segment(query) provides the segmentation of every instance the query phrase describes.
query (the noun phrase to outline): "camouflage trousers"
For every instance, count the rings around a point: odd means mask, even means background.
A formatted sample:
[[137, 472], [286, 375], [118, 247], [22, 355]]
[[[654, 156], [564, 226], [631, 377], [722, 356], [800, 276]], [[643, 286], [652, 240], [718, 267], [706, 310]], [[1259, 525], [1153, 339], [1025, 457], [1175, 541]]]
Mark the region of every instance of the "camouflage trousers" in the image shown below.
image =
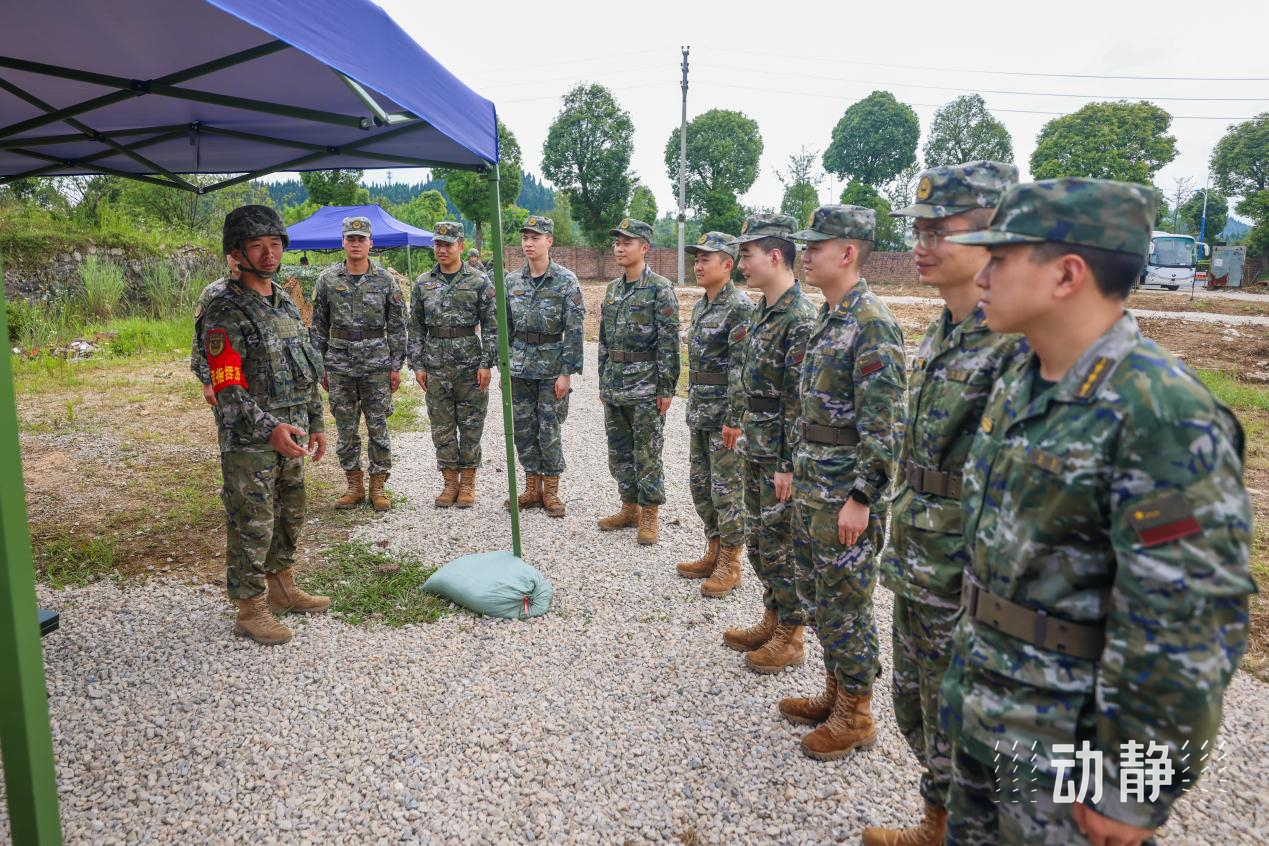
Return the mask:
[[950, 740], [942, 731], [939, 721], [939, 690], [949, 662], [952, 636], [959, 614], [959, 604], [950, 600], [947, 606], [931, 605], [895, 593], [893, 616], [893, 675], [892, 694], [896, 723], [923, 769], [919, 791], [928, 804], [946, 808], [951, 772]]
[[525, 379], [512, 377], [511, 384], [516, 448], [521, 465], [527, 474], [550, 476], [560, 476], [566, 467], [561, 444], [561, 428], [567, 418], [569, 406], [569, 395], [558, 401], [555, 396], [555, 378], [541, 379]]
[[617, 482], [621, 502], [645, 505], [659, 505], [665, 502], [662, 458], [664, 417], [658, 413], [655, 400], [651, 399], [632, 405], [615, 405], [605, 401], [604, 409], [610, 473]]
[[427, 375], [426, 405], [431, 433], [436, 452], [438, 467], [443, 469], [479, 468], [481, 461], [481, 441], [488, 405], [488, 392], [478, 389], [475, 370], [428, 370]]
[[371, 474], [388, 473], [391, 468], [391, 460], [388, 418], [393, 413], [393, 404], [389, 373], [385, 371], [369, 376], [355, 377], [330, 373], [328, 377], [330, 410], [336, 421], [338, 438], [336, 451], [342, 470], [355, 471], [361, 468], [361, 440], [359, 432], [360, 420], [364, 416], [367, 429], [369, 470]]
[[744, 543], [743, 494], [740, 457], [736, 449], [728, 449], [723, 446], [721, 429], [689, 429], [690, 449], [689, 486], [696, 510], [703, 522], [706, 538], [718, 537], [723, 547], [736, 547]]
[[304, 459], [283, 457], [272, 449], [221, 453], [223, 483], [221, 497], [227, 516], [226, 578], [228, 597], [236, 600], [254, 597], [267, 589], [266, 575], [293, 567], [295, 549], [303, 525], [305, 509]]
[[816, 509], [799, 502], [793, 511], [793, 553], [798, 595], [809, 615], [823, 650], [826, 669], [834, 674], [840, 689], [851, 694], [870, 693], [875, 678], [880, 672], [878, 637], [873, 617], [872, 596], [878, 577], [877, 555], [884, 531], [882, 517], [873, 511], [870, 515], [868, 528], [852, 547], [843, 546], [838, 539], [838, 511], [834, 509]]
[[744, 493], [748, 555], [757, 576], [764, 587], [763, 598], [764, 607], [776, 611], [781, 623], [789, 625], [804, 625], [807, 620], [805, 607], [798, 596], [792, 554], [792, 500], [781, 502], [776, 498], [774, 487], [775, 460], [747, 459], [744, 463]]

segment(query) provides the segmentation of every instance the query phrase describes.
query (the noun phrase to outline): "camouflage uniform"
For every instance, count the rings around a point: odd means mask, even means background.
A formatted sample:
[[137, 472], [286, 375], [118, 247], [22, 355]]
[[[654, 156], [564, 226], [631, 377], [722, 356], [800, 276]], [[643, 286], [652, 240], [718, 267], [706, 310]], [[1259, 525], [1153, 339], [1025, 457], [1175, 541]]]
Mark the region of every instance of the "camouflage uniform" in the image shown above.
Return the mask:
[[[190, 368], [204, 386], [211, 385], [212, 382], [205, 351], [202, 346], [201, 337], [197, 328], [195, 328], [191, 345]], [[213, 298], [223, 292], [229, 280], [223, 277], [208, 284], [199, 295], [195, 308], [195, 320], [196, 326], [207, 306]]]
[[[331, 411], [336, 420], [338, 435], [337, 455], [343, 471], [360, 471], [361, 442], [358, 431], [360, 418], [365, 415], [368, 440], [369, 473], [384, 474], [392, 468], [387, 418], [393, 413], [390, 372], [399, 372], [405, 360], [407, 336], [403, 296], [394, 279], [380, 266], [371, 263], [366, 274], [351, 275], [344, 262], [324, 269], [314, 287], [311, 335], [325, 363]], [[370, 236], [370, 221], [362, 216], [344, 219], [343, 234]]]
[[[488, 277], [464, 264], [451, 279], [441, 272], [439, 264], [417, 278], [412, 292], [409, 319], [408, 354], [411, 370], [427, 373], [426, 405], [439, 468], [443, 470], [479, 467], [481, 460], [481, 440], [488, 402], [488, 393], [478, 389], [475, 370], [492, 368], [497, 352], [495, 289]], [[436, 224], [434, 238], [455, 242], [464, 238], [462, 224], [444, 222]]]
[[[963, 498], [969, 560], [962, 617], [955, 631], [953, 658], [942, 688], [941, 719], [954, 744], [948, 843], [1081, 842], [1068, 804], [1053, 804], [1055, 745], [1088, 742], [1102, 754], [1102, 798], [1089, 807], [1111, 818], [1146, 828], [1158, 827], [1203, 765], [1192, 753], [1215, 740], [1224, 690], [1246, 645], [1252, 508], [1242, 480], [1244, 439], [1236, 419], [1179, 360], [1142, 336], [1133, 317], [1125, 312], [1047, 391], [1040, 380], [1036, 355], [1020, 355], [992, 390], [966, 465]], [[952, 238], [953, 242], [980, 244], [1059, 241], [1146, 257], [1154, 213], [1153, 194], [1141, 186], [1084, 179], [1060, 179], [1013, 187], [1004, 197], [987, 231]], [[1164, 744], [1177, 773], [1152, 803], [1121, 799], [1121, 743]], [[1007, 756], [1017, 741], [1025, 770], [1035, 766], [1019, 802], [1000, 802], [996, 743]], [[1029, 801], [1032, 786], [1042, 800]]]
[[[516, 449], [526, 474], [558, 477], [566, 467], [561, 444], [561, 428], [568, 415], [569, 396], [556, 400], [555, 383], [558, 376], [582, 373], [585, 307], [579, 282], [571, 271], [551, 260], [543, 277], [536, 281], [527, 265], [505, 276], [510, 348], [510, 367]], [[553, 220], [540, 215], [530, 215], [523, 228], [548, 235], [553, 234]]]
[[[806, 623], [806, 610], [798, 598], [791, 554], [792, 502], [779, 502], [774, 491], [774, 473], [793, 471], [794, 428], [801, 411], [798, 389], [806, 342], [815, 321], [815, 309], [797, 282], [773, 304], [760, 300], [752, 314], [740, 374], [725, 425], [743, 429], [744, 481], [748, 558], [764, 587], [763, 606], [777, 613], [780, 624], [799, 626]], [[768, 237], [788, 239], [797, 222], [788, 215], [761, 214], [747, 218], [738, 240], [739, 244]]]
[[[833, 673], [839, 690], [853, 694], [868, 693], [880, 668], [871, 600], [876, 581], [876, 557], [882, 547], [888, 493], [894, 480], [906, 377], [902, 331], [892, 314], [861, 277], [838, 304], [825, 303], [807, 343], [800, 378], [801, 415], [797, 425], [794, 458], [794, 558], [799, 598], [809, 611], [823, 649], [826, 669]], [[854, 239], [873, 241], [876, 212], [855, 206], [831, 205], [818, 208], [808, 228], [792, 236], [800, 240]], [[838, 540], [838, 514], [852, 494], [870, 504], [869, 526], [853, 546], [844, 546]]]
[[[743, 493], [740, 457], [737, 450], [723, 447], [721, 427], [729, 416], [729, 397], [738, 392], [743, 348], [754, 306], [750, 298], [728, 281], [711, 301], [703, 295], [694, 307], [687, 340], [689, 360], [690, 385], [686, 418], [690, 436], [690, 488], [696, 510], [703, 521], [707, 538], [718, 538], [722, 547], [739, 547], [744, 541]], [[702, 235], [699, 244], [687, 248], [688, 252], [725, 252], [735, 261], [738, 249], [733, 238], [723, 233], [711, 232]]]
[[[645, 267], [641, 278], [628, 282], [623, 275], [609, 283], [601, 309], [599, 356], [600, 396], [604, 404], [610, 471], [618, 485], [620, 497], [625, 504], [660, 505], [665, 501], [662, 459], [663, 421], [655, 402], [656, 398], [673, 396], [680, 374], [680, 356], [678, 302], [671, 281]], [[650, 240], [652, 227], [641, 221], [625, 219], [611, 233]]]
[[[993, 382], [1019, 346], [1019, 337], [992, 334], [979, 307], [955, 325], [947, 308], [930, 324], [918, 349], [909, 380], [908, 411], [901, 446], [897, 496], [891, 508], [891, 537], [881, 563], [881, 582], [894, 592], [893, 633], [893, 700], [897, 725], [923, 767], [920, 794], [930, 805], [945, 809], [951, 774], [950, 741], [938, 726], [938, 691], [950, 657], [949, 645], [960, 607], [961, 573], [968, 561], [963, 539], [960, 499], [963, 465]], [[979, 162], [929, 169], [918, 176], [917, 203], [892, 213], [896, 216], [942, 219], [982, 207], [993, 207], [1008, 186], [1017, 182], [1017, 168], [1009, 163]]]

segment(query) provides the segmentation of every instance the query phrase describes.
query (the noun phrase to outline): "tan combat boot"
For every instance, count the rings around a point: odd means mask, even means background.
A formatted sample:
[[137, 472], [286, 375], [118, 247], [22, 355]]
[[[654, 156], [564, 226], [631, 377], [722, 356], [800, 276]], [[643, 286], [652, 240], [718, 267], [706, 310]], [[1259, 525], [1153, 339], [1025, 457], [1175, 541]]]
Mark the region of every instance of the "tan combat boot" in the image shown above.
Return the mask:
[[724, 644], [738, 651], [747, 652], [757, 649], [765, 644], [772, 636], [778, 623], [777, 613], [774, 609], [766, 608], [761, 620], [757, 623], [746, 628], [734, 628], [726, 630], [723, 635]]
[[831, 714], [836, 700], [838, 687], [834, 673], [830, 670], [826, 670], [826, 686], [822, 692], [810, 697], [794, 697], [782, 699], [778, 706], [779, 711], [785, 718], [794, 723], [812, 725], [817, 725], [826, 721]]
[[298, 587], [294, 580], [294, 571], [292, 567], [267, 575], [269, 609], [275, 613], [289, 612], [300, 613], [325, 613], [331, 605], [330, 597], [308, 594]]
[[601, 531], [610, 531], [640, 526], [640, 506], [635, 503], [629, 503], [623, 502], [619, 511], [615, 514], [597, 521], [598, 526]]
[[858, 695], [839, 690], [833, 710], [827, 721], [803, 738], [801, 746], [805, 754], [817, 760], [828, 761], [842, 758], [857, 748], [869, 748], [877, 742], [876, 728], [871, 712], [871, 692]]
[[235, 634], [249, 637], [259, 643], [267, 645], [283, 644], [292, 639], [293, 633], [278, 621], [268, 609], [268, 597], [264, 592], [254, 597], [237, 601], [238, 613], [234, 627]]
[[710, 598], [724, 598], [741, 582], [740, 554], [744, 548], [740, 546], [720, 548], [718, 561], [712, 573], [700, 589], [701, 594]]
[[700, 558], [694, 560], [681, 562], [676, 565], [676, 571], [681, 577], [691, 579], [704, 579], [709, 578], [718, 562], [720, 541], [716, 536], [707, 539], [706, 549]]
[[451, 468], [445, 468], [441, 470], [444, 480], [444, 486], [441, 493], [434, 499], [434, 506], [441, 508], [449, 508], [455, 503], [459, 490], [459, 470]]
[[350, 509], [364, 501], [366, 497], [364, 482], [364, 473], [360, 470], [346, 472], [348, 491], [333, 504], [336, 509]]
[[[517, 498], [519, 511], [542, 506], [542, 476], [526, 473], [525, 486]], [[504, 503], [509, 510], [509, 500]]]
[[391, 504], [385, 492], [384, 487], [389, 475], [388, 473], [370, 474], [369, 495], [372, 507], [377, 511], [385, 511], [391, 509]]
[[746, 665], [753, 671], [765, 674], [776, 673], [787, 667], [803, 665], [805, 658], [803, 643], [803, 627], [781, 623], [777, 625], [772, 637], [761, 647], [746, 654], [745, 659]]
[[560, 476], [541, 476], [542, 488], [541, 502], [548, 515], [554, 518], [563, 518], [566, 513], [565, 503], [558, 497], [559, 481]]
[[920, 824], [913, 828], [898, 830], [869, 827], [864, 830], [862, 838], [863, 846], [942, 846], [946, 832], [948, 813], [947, 809], [933, 805], [926, 802], [924, 816]]
[[640, 507], [639, 524], [637, 542], [641, 545], [652, 545], [657, 543], [659, 539], [659, 505], [645, 505]]
[[475, 468], [462, 468], [460, 476], [460, 482], [459, 491], [454, 504], [456, 508], [470, 508], [474, 504], [476, 496], [475, 476], [476, 472]]

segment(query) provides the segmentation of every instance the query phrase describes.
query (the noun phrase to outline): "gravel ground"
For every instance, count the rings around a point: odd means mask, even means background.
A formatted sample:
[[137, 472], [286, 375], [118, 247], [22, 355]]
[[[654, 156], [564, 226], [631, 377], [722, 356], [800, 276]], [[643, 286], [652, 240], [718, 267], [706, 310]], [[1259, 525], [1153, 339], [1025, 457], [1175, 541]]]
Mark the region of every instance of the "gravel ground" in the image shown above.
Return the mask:
[[[888, 693], [891, 596], [879, 589], [876, 610], [886, 668], [876, 701], [880, 743], [871, 750], [834, 763], [811, 762], [797, 748], [803, 729], [780, 720], [774, 706], [778, 697], [816, 690], [821, 678], [820, 648], [810, 639], [807, 666], [772, 677], [752, 674], [719, 640], [723, 627], [757, 619], [759, 587], [747, 568], [740, 592], [723, 601], [706, 600], [673, 572], [673, 562], [699, 550], [699, 529], [687, 489], [687, 449], [682, 402], [676, 400], [667, 422], [668, 496], [659, 546], [638, 547], [632, 531], [600, 534], [592, 522], [612, 510], [616, 497], [607, 469], [592, 346], [565, 431], [567, 519], [553, 522], [538, 510], [524, 517], [524, 555], [554, 582], [557, 597], [550, 615], [528, 622], [478, 620], [465, 614], [406, 629], [353, 628], [328, 618], [302, 622], [288, 647], [262, 648], [230, 635], [230, 611], [219, 592], [162, 582], [121, 590], [109, 583], [56, 593], [41, 588], [41, 601], [63, 611], [62, 630], [44, 642], [67, 843], [584, 843], [793, 844], [854, 843], [865, 825], [904, 823], [918, 814], [917, 770], [894, 724]], [[485, 437], [486, 455], [475, 509], [440, 511], [430, 505], [438, 477], [428, 434], [397, 435], [393, 487], [407, 504], [361, 531], [363, 537], [436, 562], [509, 544], [501, 419], [495, 396]], [[1226, 696], [1224, 772], [1184, 801], [1160, 839], [1166, 843], [1262, 843], [1269, 839], [1265, 770], [1269, 687], [1241, 674]]]

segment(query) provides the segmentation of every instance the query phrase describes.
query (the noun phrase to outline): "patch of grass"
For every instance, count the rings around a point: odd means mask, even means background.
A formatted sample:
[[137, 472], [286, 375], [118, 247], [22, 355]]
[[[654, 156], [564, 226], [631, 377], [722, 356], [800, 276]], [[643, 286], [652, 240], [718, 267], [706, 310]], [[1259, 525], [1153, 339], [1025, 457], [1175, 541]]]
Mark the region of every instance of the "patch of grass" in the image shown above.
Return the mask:
[[1220, 400], [1236, 412], [1256, 411], [1269, 413], [1269, 387], [1241, 381], [1233, 374], [1223, 371], [1200, 369], [1198, 373], [1200, 379], [1213, 393]]
[[94, 255], [90, 255], [79, 265], [79, 273], [84, 285], [82, 308], [85, 315], [99, 319], [109, 319], [119, 311], [126, 287], [123, 268], [116, 263], [104, 260]]
[[393, 414], [388, 418], [389, 433], [398, 432], [423, 431], [427, 429], [427, 421], [421, 411], [423, 404], [423, 399], [420, 393], [406, 389], [403, 383], [402, 389], [398, 390], [393, 402]]
[[363, 542], [349, 541], [322, 550], [324, 566], [305, 575], [306, 589], [332, 597], [332, 612], [341, 619], [355, 625], [371, 622], [394, 627], [436, 621], [451, 611], [449, 601], [423, 592], [420, 585], [438, 568], [424, 565], [413, 559], [379, 550]]
[[115, 577], [121, 557], [121, 551], [113, 540], [105, 537], [79, 537], [69, 534], [63, 534], [34, 542], [34, 561], [38, 575], [52, 588], [80, 587], [102, 579]]

